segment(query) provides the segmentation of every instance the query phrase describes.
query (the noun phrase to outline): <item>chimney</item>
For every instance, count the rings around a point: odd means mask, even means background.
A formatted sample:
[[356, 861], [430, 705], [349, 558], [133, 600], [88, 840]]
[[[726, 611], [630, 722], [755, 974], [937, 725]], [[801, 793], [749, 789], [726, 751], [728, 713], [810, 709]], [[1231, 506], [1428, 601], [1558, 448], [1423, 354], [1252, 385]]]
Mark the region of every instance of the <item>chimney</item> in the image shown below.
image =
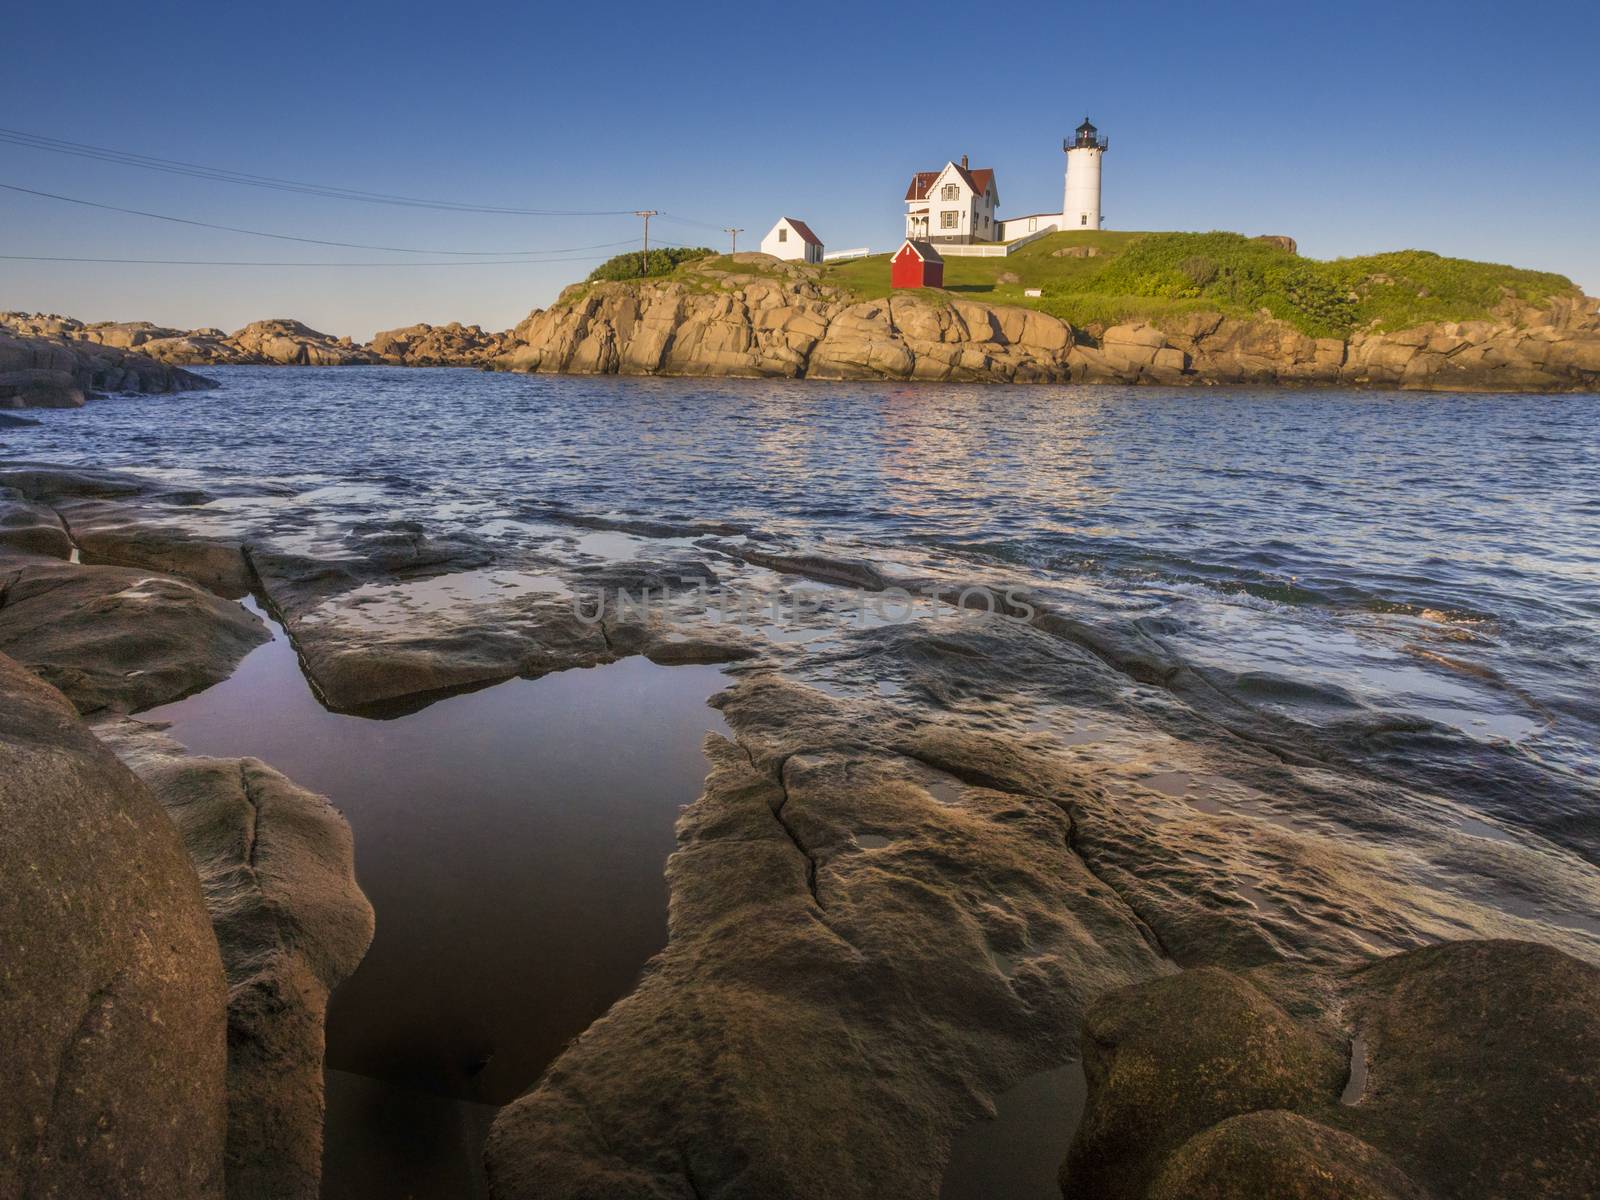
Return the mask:
[[968, 156], [964, 153], [961, 159], [961, 166], [963, 170], [967, 170], [969, 166]]

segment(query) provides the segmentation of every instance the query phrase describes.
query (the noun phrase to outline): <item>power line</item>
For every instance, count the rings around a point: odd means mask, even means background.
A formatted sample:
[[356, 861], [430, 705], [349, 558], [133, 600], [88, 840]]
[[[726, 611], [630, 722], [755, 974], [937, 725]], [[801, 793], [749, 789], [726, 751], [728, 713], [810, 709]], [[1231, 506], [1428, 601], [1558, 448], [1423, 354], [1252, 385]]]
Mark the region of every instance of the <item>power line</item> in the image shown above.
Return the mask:
[[237, 260], [157, 259], [0, 254], [0, 261], [21, 261], [106, 264], [198, 266], [320, 268], [393, 268], [470, 267], [516, 265], [525, 267], [550, 263], [601, 261], [605, 256], [595, 255], [538, 259], [492, 259], [481, 261], [456, 260], [441, 262], [416, 261], [380, 262], [298, 262]]
[[669, 213], [659, 213], [661, 219], [676, 223], [705, 229], [726, 231], [726, 227], [719, 226], [713, 223], [679, 216]]
[[628, 244], [628, 240], [588, 246], [539, 250], [446, 250], [388, 246], [312, 238], [236, 227], [129, 208], [28, 188], [0, 181], [0, 189], [110, 211], [191, 226], [246, 235], [307, 244], [400, 253], [452, 255], [475, 257], [554, 254], [589, 249], [601, 249]]
[[358, 202], [463, 212], [529, 216], [582, 217], [631, 215], [635, 210], [586, 210], [544, 209], [483, 205], [434, 200], [270, 177], [68, 141], [18, 130], [0, 128], [0, 143], [195, 178]]

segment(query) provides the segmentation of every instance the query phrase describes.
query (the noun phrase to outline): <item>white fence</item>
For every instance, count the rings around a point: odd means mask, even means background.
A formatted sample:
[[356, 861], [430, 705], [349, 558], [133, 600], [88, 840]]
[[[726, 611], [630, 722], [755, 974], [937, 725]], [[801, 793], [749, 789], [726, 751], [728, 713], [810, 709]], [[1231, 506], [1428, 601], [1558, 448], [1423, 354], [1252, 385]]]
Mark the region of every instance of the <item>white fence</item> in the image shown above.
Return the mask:
[[829, 253], [824, 253], [824, 262], [846, 261], [868, 257], [872, 252], [868, 246]]
[[936, 245], [942, 257], [1005, 257], [1024, 246], [1057, 231], [1052, 226], [1006, 243], [942, 244]]

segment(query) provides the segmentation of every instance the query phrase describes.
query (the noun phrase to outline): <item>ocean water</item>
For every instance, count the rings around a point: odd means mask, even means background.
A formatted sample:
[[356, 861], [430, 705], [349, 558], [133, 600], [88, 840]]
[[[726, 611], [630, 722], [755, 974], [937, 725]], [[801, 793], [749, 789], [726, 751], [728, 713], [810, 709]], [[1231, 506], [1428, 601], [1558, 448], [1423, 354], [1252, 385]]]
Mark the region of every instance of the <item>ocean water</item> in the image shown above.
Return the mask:
[[101, 401], [80, 410], [41, 413], [41, 427], [0, 432], [0, 456], [150, 469], [199, 482], [231, 477], [285, 481], [335, 516], [382, 513], [472, 530], [564, 513], [725, 522], [798, 543], [818, 541], [869, 557], [880, 546], [1066, 588], [1093, 611], [1138, 621], [1185, 661], [1220, 675], [1250, 701], [1296, 714], [1363, 712], [1434, 725], [1471, 759], [1474, 747], [1494, 747], [1500, 777], [1510, 756], [1521, 794], [1492, 796], [1498, 814], [1538, 822], [1536, 791], [1561, 797], [1566, 841], [1594, 838], [1580, 810], [1600, 767], [1600, 398], [1277, 390], [1026, 387], [654, 380], [506, 375], [463, 370], [219, 368], [220, 391]]
[[[624, 558], [638, 548], [627, 532], [569, 523], [574, 516], [713, 524], [778, 544], [1021, 581], [1083, 620], [1139, 631], [1226, 701], [1332, 738], [1349, 769], [1451, 797], [1475, 836], [1543, 838], [1600, 865], [1600, 396], [1522, 397], [1228, 389], [1032, 388], [534, 377], [458, 370], [221, 368], [218, 392], [105, 400], [0, 433], [0, 458], [127, 468], [210, 489], [230, 481], [281, 488], [283, 506], [337, 524], [383, 516], [505, 539], [566, 520], [585, 553]], [[402, 1179], [419, 1195], [477, 1195], [475, 1156], [492, 1109], [528, 1085], [561, 1045], [625, 991], [665, 936], [664, 864], [676, 811], [698, 792], [701, 734], [723, 726], [704, 700], [724, 682], [715, 668], [661, 668], [638, 660], [497, 686], [385, 723], [324, 712], [280, 635], [225, 684], [153, 713], [196, 752], [258, 755], [342, 804], [355, 829], [359, 871], [379, 913], [378, 943], [329, 1014], [329, 1195], [388, 1195]], [[1064, 1125], [1017, 1120], [1000, 1131], [977, 1128], [957, 1144], [946, 1194], [983, 1194], [1000, 1163], [1015, 1158], [1017, 1194], [1050, 1194]], [[1037, 1110], [1031, 1087], [1064, 1112], [1078, 1102], [1070, 1070], [1019, 1083], [1017, 1112]], [[1172, 771], [1145, 783], [1180, 796], [1193, 780]]]

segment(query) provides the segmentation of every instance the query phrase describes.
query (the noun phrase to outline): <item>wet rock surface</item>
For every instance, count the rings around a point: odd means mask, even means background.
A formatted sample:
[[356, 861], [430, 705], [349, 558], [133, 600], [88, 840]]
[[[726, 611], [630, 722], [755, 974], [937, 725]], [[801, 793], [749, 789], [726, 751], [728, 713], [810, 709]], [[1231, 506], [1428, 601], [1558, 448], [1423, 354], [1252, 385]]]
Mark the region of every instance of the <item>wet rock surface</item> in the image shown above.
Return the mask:
[[[1540, 963], [1501, 970], [1492, 959], [1439, 981], [1422, 969], [1430, 941], [1536, 938], [1560, 964], [1600, 959], [1600, 879], [1581, 787], [1564, 798], [1570, 817], [1537, 826], [1466, 804], [1537, 784], [1512, 754], [1479, 758], [1498, 786], [1470, 791], [1459, 749], [1437, 725], [1396, 722], [1350, 698], [1312, 715], [1275, 701], [1288, 684], [1202, 659], [1168, 621], [1087, 599], [1081, 586], [986, 555], [766, 535], [749, 520], [579, 511], [531, 501], [475, 523], [413, 520], [389, 512], [377, 487], [206, 479], [204, 488], [37, 464], [0, 472], [15, 501], [58, 512], [87, 555], [149, 555], [208, 602], [244, 581], [280, 615], [323, 699], [335, 708], [426, 704], [444, 691], [642, 653], [662, 661], [728, 661], [734, 684], [718, 702], [733, 736], [708, 744], [714, 768], [702, 798], [683, 813], [670, 866], [671, 940], [640, 982], [500, 1116], [490, 1146], [497, 1196], [934, 1195], [953, 1142], [1022, 1082], [1082, 1057], [1099, 1088], [1075, 1160], [1105, 1194], [1196, 1195], [1253, 1161], [1268, 1193], [1410, 1195], [1484, 1186], [1477, 1175], [1443, 1176], [1444, 1146], [1479, 1136], [1465, 1116], [1429, 1148], [1422, 1133], [1385, 1139], [1359, 1119], [1380, 1109], [1380, 1065], [1408, 1061], [1428, 1080], [1463, 1078], [1444, 1026], [1511, 1004], [1504, 991], [1474, 992], [1463, 980], [1541, 973], [1553, 981], [1537, 1020], [1581, 1044], [1583, 978]], [[1370, 1040], [1366, 1100], [1340, 1106], [1355, 1032]], [[663, 606], [581, 619], [600, 593], [651, 591]], [[689, 578], [755, 594], [760, 602], [731, 622]], [[1383, 1122], [1402, 1132], [1432, 1083], [1410, 1081]], [[16, 556], [5, 572], [130, 571]], [[861, 594], [888, 603], [898, 589], [922, 599], [908, 620], [862, 607]], [[1521, 1085], [1489, 1072], [1471, 1111], [1482, 1114]], [[1116, 1072], [1117, 1047], [1153, 1066], [1130, 1083]], [[41, 672], [73, 664], [53, 649]], [[1435, 1025], [1405, 1025], [1435, 1004]]]
[[949, 1137], [984, 1111], [985, 1099], [1031, 1069], [1073, 1057], [1072, 1016], [1087, 994], [1163, 970], [1136, 917], [1094, 878], [1068, 847], [1071, 819], [1056, 796], [975, 786], [943, 799], [923, 786], [916, 762], [856, 736], [850, 710], [809, 689], [758, 675], [724, 696], [721, 707], [741, 742], [718, 741], [706, 793], [683, 817], [668, 876], [673, 888], [670, 943], [636, 993], [618, 1005], [548, 1072], [539, 1088], [501, 1114], [488, 1147], [491, 1182], [496, 1196], [660, 1195], [683, 1189], [778, 1196], [812, 1194], [823, 1178], [847, 1196], [934, 1194]]
[[307, 792], [259, 760], [191, 757], [152, 726], [125, 719], [99, 723], [95, 730], [147, 784], [180, 833], [199, 875], [228, 981], [228, 1124], [226, 1148], [226, 1193], [230, 1200], [315, 1200], [322, 1165], [324, 1021], [329, 994], [358, 966], [373, 936], [373, 912], [355, 881], [351, 833], [343, 818], [324, 798]]
[[[1546, 946], [1514, 941], [1464, 941], [1423, 948], [1341, 972], [1265, 971], [1248, 978], [1204, 968], [1106, 995], [1089, 1008], [1084, 1027], [1089, 1086], [1088, 1111], [1061, 1175], [1067, 1197], [1448, 1196], [1469, 1199], [1506, 1196], [1585, 1197], [1600, 1188], [1600, 1108], [1594, 1075], [1600, 1042], [1600, 969]], [[1298, 1012], [1293, 1018], [1270, 997], [1275, 993]]]
[[0, 648], [62, 691], [86, 714], [108, 709], [131, 711], [172, 700], [227, 677], [242, 656], [268, 636], [259, 618], [185, 580], [129, 568], [83, 565], [27, 556], [0, 557]]
[[195, 874], [178, 836], [150, 791], [83, 727], [67, 698], [0, 654], [0, 876], [0, 924], [7, 948], [0, 970], [0, 1035], [7, 1049], [7, 1081], [0, 1098], [0, 1194], [72, 1200], [83, 1196], [222, 1197], [226, 1103], [225, 988], [221, 963]]

